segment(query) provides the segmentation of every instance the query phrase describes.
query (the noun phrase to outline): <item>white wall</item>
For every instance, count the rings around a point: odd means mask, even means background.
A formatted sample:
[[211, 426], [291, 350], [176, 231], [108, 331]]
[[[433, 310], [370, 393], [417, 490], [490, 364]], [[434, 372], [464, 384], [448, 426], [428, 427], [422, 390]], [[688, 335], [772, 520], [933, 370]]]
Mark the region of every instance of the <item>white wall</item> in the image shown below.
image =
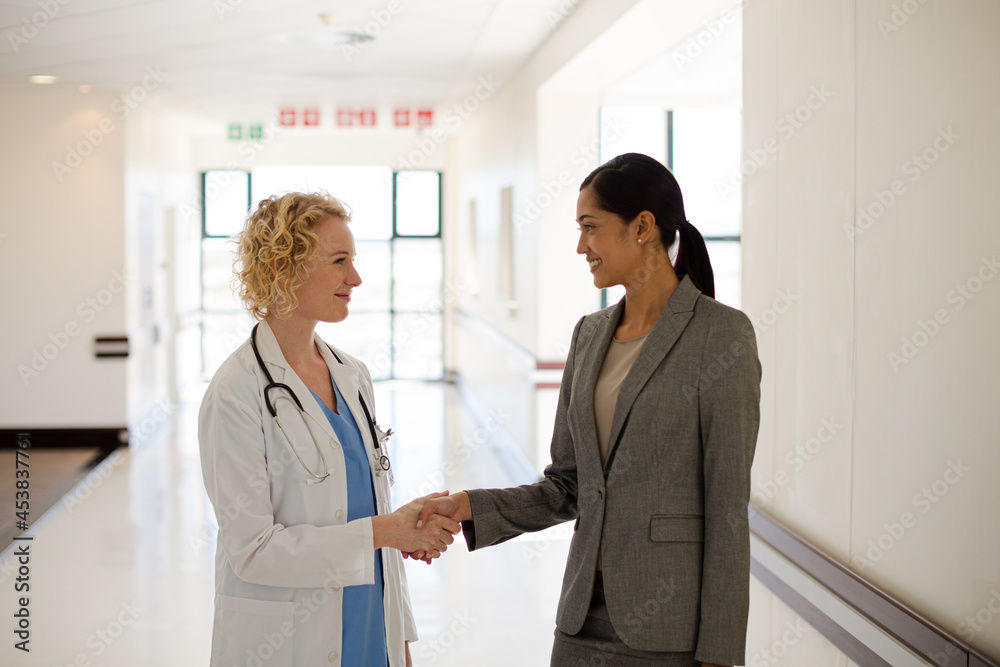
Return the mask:
[[[994, 112], [1000, 97], [993, 83], [1000, 77], [1000, 6], [984, 0], [802, 4], [783, 0], [762, 0], [747, 5], [744, 20], [744, 149], [775, 147], [762, 167], [749, 167], [744, 182], [744, 309], [756, 322], [764, 375], [761, 430], [754, 470], [755, 500], [871, 580], [984, 651], [1000, 656], [1000, 618], [975, 631], [964, 620], [982, 610], [1000, 585], [1000, 489], [994, 481], [1000, 476], [996, 332], [1000, 326], [1000, 281], [990, 263], [1000, 244], [996, 156], [1000, 135]], [[922, 170], [912, 158], [925, 152], [933, 164]], [[808, 664], [836, 664], [816, 656]], [[957, 290], [967, 284], [971, 299]]]
[[[198, 205], [200, 182], [192, 166], [190, 130], [182, 115], [163, 101], [149, 100], [132, 110], [127, 118], [125, 168], [125, 238], [127, 267], [134, 280], [130, 282], [127, 299], [127, 327], [130, 343], [130, 355], [127, 367], [129, 423], [138, 422], [164, 399], [177, 400], [178, 364], [174, 346], [179, 314], [198, 307], [198, 295], [190, 288], [198, 282], [200, 217], [185, 212]], [[141, 239], [146, 233], [152, 241], [152, 252], [144, 256]]]
[[0, 145], [4, 146], [0, 169], [0, 197], [6, 203], [0, 222], [0, 275], [5, 307], [4, 343], [6, 380], [0, 386], [0, 424], [5, 428], [120, 427], [126, 424], [125, 363], [122, 359], [95, 359], [93, 337], [125, 333], [124, 269], [123, 216], [123, 183], [125, 132], [120, 118], [113, 109], [116, 94], [95, 90], [86, 95], [65, 87], [11, 86], [0, 91]]
[[[535, 403], [531, 359], [547, 361], [564, 360], [573, 325], [580, 314], [593, 311], [597, 304], [592, 288], [583, 283], [581, 291], [567, 289], [562, 257], [574, 257], [575, 241], [566, 242], [566, 233], [544, 230], [545, 205], [541, 215], [533, 215], [530, 205], [539, 203], [547, 166], [542, 134], [554, 130], [540, 103], [539, 88], [635, 3], [581, 2], [510, 81], [501, 81], [497, 92], [462, 124], [450, 150], [449, 170], [459, 176], [448, 190], [448, 231], [461, 249], [467, 246], [469, 201], [477, 203], [478, 276], [459, 274], [457, 261], [448, 267], [463, 288], [455, 306], [465, 314], [455, 322], [456, 367], [468, 386], [490, 407], [514, 415], [506, 426], [529, 460], [541, 468], [547, 456], [548, 442], [536, 442]], [[509, 308], [500, 291], [500, 191], [506, 187], [513, 187], [514, 237], [514, 309]], [[596, 108], [574, 108], [557, 121], [561, 124], [591, 123], [594, 137], [597, 130]], [[543, 325], [544, 314], [554, 307], [571, 310], [578, 314], [555, 325], [556, 332]], [[574, 214], [558, 223], [572, 232]], [[483, 336], [481, 327], [489, 327], [497, 335]], [[562, 197], [579, 186], [577, 179]]]

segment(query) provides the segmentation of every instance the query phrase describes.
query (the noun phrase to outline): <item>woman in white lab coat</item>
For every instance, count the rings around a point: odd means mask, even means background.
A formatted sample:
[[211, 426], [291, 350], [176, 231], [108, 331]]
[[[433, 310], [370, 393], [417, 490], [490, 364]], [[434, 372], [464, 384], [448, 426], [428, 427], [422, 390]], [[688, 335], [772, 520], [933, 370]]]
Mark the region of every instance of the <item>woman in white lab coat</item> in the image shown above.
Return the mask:
[[444, 518], [424, 531], [413, 528], [424, 498], [391, 512], [389, 487], [392, 471], [386, 441], [389, 435], [377, 426], [371, 378], [364, 364], [321, 340], [313, 331], [317, 322], [337, 322], [346, 319], [352, 290], [362, 282], [353, 264], [355, 248], [344, 205], [328, 195], [293, 193], [264, 200], [246, 222], [236, 253], [241, 296], [245, 306], [260, 320], [251, 337], [223, 363], [209, 385], [199, 414], [199, 439], [205, 485], [219, 524], [216, 569], [212, 666], [285, 667], [326, 664], [402, 667], [410, 664], [408, 643], [417, 639], [400, 553], [419, 551], [440, 555], [461, 527]]

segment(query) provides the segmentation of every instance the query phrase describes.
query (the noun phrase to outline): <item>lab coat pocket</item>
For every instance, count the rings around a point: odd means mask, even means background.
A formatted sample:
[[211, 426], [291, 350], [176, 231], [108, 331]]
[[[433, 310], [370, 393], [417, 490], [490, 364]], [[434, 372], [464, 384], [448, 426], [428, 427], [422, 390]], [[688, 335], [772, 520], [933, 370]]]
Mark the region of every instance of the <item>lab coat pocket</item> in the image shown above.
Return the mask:
[[273, 601], [218, 595], [215, 606], [215, 628], [213, 633], [212, 664], [222, 666], [246, 663], [251, 655], [257, 658], [253, 663], [263, 663], [271, 667], [291, 667], [293, 663], [293, 602]]

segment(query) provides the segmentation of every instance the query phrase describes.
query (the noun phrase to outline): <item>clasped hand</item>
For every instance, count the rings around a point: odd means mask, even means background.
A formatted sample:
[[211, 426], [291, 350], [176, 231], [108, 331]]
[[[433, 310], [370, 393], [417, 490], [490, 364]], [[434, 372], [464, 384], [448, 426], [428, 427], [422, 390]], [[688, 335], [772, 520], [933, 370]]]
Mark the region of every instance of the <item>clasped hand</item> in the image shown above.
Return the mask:
[[389, 514], [373, 517], [373, 528], [375, 548], [390, 547], [399, 549], [406, 557], [417, 558], [428, 563], [441, 555], [454, 540], [453, 536], [461, 530], [460, 524], [442, 514], [435, 514], [422, 520], [420, 516], [427, 503], [448, 496], [447, 492], [431, 494], [417, 499]]
[[[415, 527], [419, 530], [424, 530], [430, 526], [445, 525], [456, 528], [455, 533], [461, 529], [461, 522], [472, 519], [471, 507], [468, 496], [464, 491], [453, 495], [444, 492], [427, 496], [421, 499], [423, 503], [419, 510]], [[438, 558], [441, 554], [426, 550], [416, 550], [403, 553], [404, 557], [421, 560], [429, 564], [433, 558]]]

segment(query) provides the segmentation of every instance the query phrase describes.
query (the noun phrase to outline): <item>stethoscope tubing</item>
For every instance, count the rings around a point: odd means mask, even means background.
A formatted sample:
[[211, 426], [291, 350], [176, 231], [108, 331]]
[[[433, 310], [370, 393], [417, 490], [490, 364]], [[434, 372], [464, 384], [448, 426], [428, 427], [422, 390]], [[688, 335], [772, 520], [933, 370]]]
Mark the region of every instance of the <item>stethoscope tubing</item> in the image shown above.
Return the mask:
[[[264, 389], [265, 405], [284, 434], [284, 430], [278, 418], [276, 410], [269, 398], [269, 392], [273, 389], [283, 389], [287, 391], [301, 412], [305, 412], [302, 404], [293, 390], [286, 384], [274, 382], [273, 378], [266, 367], [259, 352], [256, 342], [256, 335], [259, 325], [259, 321], [252, 329], [250, 340], [256, 359], [268, 382]], [[362, 393], [359, 388], [358, 397], [366, 417], [379, 465], [382, 471], [389, 471], [391, 463], [387, 455], [382, 452], [374, 421]], [[323, 481], [329, 474], [317, 475], [306, 466], [289, 439], [289, 445], [302, 467], [313, 477], [318, 481]], [[328, 343], [327, 346], [340, 365], [345, 365], [333, 348]], [[326, 469], [326, 461], [322, 451], [317, 444], [317, 449], [320, 455], [324, 469]]]

